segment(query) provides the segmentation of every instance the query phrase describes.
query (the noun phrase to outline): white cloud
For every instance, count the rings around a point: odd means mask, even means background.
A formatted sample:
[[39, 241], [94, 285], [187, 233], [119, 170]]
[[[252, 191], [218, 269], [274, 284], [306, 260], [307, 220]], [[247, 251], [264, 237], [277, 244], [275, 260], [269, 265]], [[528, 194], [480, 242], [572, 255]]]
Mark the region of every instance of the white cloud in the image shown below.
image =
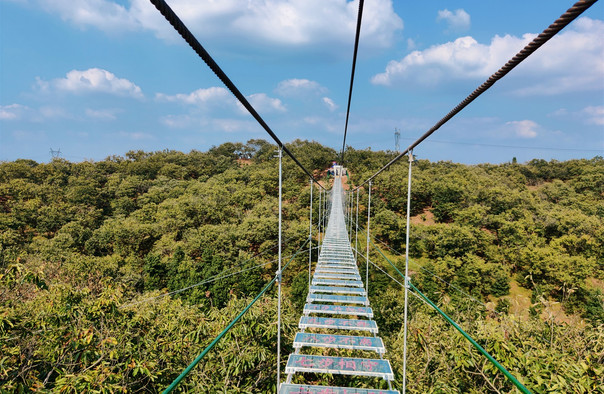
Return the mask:
[[[513, 71], [506, 78], [515, 80], [515, 93], [522, 95], [544, 94], [549, 95], [575, 91], [604, 89], [604, 42], [601, 38], [604, 34], [604, 22], [583, 17], [553, 38]], [[389, 62], [384, 72], [376, 75], [372, 79], [373, 84], [394, 85], [401, 83], [425, 87], [462, 80], [480, 80], [485, 79], [496, 71], [536, 36], [532, 34], [526, 34], [521, 37], [509, 36], [495, 36], [488, 45], [482, 44], [469, 36], [459, 38], [454, 41], [434, 46], [422, 51], [415, 51], [400, 60]]]
[[[44, 119], [73, 119], [74, 117], [70, 114], [63, 108], [54, 106], [44, 106], [39, 108], [39, 115]], [[35, 119], [39, 121], [42, 119]]]
[[116, 120], [117, 118], [116, 114], [121, 111], [114, 109], [104, 109], [96, 110], [87, 108], [85, 111], [86, 116], [93, 119], [102, 120], [107, 121]]
[[587, 117], [586, 119], [587, 123], [597, 125], [604, 126], [604, 106], [588, 106], [582, 110], [583, 115]]
[[236, 119], [212, 119], [209, 123], [210, 130], [211, 129], [232, 133], [232, 132], [247, 131], [255, 130], [259, 127], [256, 124], [248, 121], [244, 121]]
[[407, 50], [410, 51], [415, 50], [417, 48], [417, 44], [416, 43], [413, 39], [409, 38], [408, 38], [406, 42], [407, 42]]
[[443, 20], [447, 23], [449, 31], [454, 32], [465, 31], [470, 28], [471, 20], [470, 15], [466, 11], [462, 9], [458, 9], [452, 12], [447, 9], [438, 11], [437, 21]]
[[308, 95], [315, 95], [326, 93], [327, 89], [319, 84], [318, 82], [305, 79], [298, 79], [297, 78], [285, 80], [280, 82], [275, 90], [276, 93], [282, 96], [293, 97], [300, 97]]
[[[281, 100], [277, 98], [272, 98], [264, 93], [259, 93], [246, 96], [251, 105], [259, 112], [286, 112], [286, 109]], [[240, 104], [240, 107], [245, 113], [249, 112]]]
[[16, 140], [28, 142], [35, 141], [42, 141], [47, 140], [47, 133], [44, 131], [34, 131], [16, 130], [11, 133], [14, 139]]
[[305, 117], [303, 121], [309, 124], [314, 125], [319, 124], [322, 120], [322, 118], [318, 117]]
[[519, 121], [512, 121], [506, 122], [506, 126], [517, 136], [523, 138], [533, 138], [537, 137], [538, 133], [539, 126], [536, 122], [529, 120], [523, 120]]
[[76, 119], [76, 117], [71, 114], [64, 108], [52, 105], [48, 105], [37, 108], [33, 108], [18, 104], [10, 104], [12, 105], [0, 106], [0, 120], [21, 120], [33, 122], [44, 122], [49, 120], [68, 119]]
[[11, 104], [9, 105], [0, 105], [0, 120], [15, 120], [21, 118], [25, 112], [29, 111], [28, 107], [18, 104]]
[[341, 134], [342, 130], [342, 123], [332, 117], [313, 116], [303, 117], [303, 121], [305, 124], [312, 125], [314, 130], [319, 130], [322, 132], [327, 132], [331, 134], [337, 135]]
[[123, 138], [129, 139], [135, 141], [148, 140], [152, 140], [157, 139], [152, 135], [147, 133], [141, 132], [125, 132], [123, 131], [118, 133], [119, 136]]
[[323, 102], [326, 106], [331, 112], [335, 111], [338, 107], [331, 98], [327, 97], [323, 97], [322, 100]]
[[226, 103], [233, 103], [233, 99], [230, 92], [226, 88], [220, 87], [209, 87], [211, 88], [198, 89], [188, 94], [184, 94], [168, 95], [160, 93], [156, 93], [156, 99], [160, 101], [177, 102], [185, 104], [200, 106], [205, 106], [208, 104], [217, 102]]
[[[351, 38], [354, 34], [359, 1], [335, 0], [270, 0], [258, 1], [222, 0], [172, 0], [169, 5], [197, 35], [225, 42], [238, 48], [254, 46], [256, 50], [269, 44], [289, 48], [305, 48], [310, 51], [322, 51], [326, 48], [330, 48], [329, 54], [340, 53], [348, 55]], [[123, 1], [97, 0], [29, 0], [30, 5], [44, 9], [81, 28], [94, 27], [111, 34], [133, 30], [150, 30], [163, 39], [174, 40], [177, 36], [171, 27], [148, 0], [131, 0], [129, 7], [122, 5]], [[368, 49], [382, 49], [392, 46], [396, 32], [403, 28], [403, 21], [394, 11], [391, 0], [374, 0], [364, 9], [362, 39]]]
[[183, 115], [169, 115], [160, 118], [160, 122], [172, 129], [182, 129], [197, 130], [201, 132], [214, 132], [218, 131], [223, 132], [234, 132], [256, 130], [258, 127], [254, 121], [226, 118], [213, 118], [201, 116]]
[[[510, 36], [502, 37], [496, 36], [489, 46], [478, 43], [473, 37], [465, 36], [444, 44], [434, 46], [422, 51], [415, 51], [398, 61], [390, 61], [387, 66], [385, 72], [374, 76], [371, 81], [376, 84], [390, 85], [397, 82], [413, 82], [423, 85], [438, 85], [445, 77], [459, 79], [478, 78], [490, 75], [488, 71], [495, 71], [498, 64], [503, 64], [502, 61], [510, 54], [509, 47], [521, 48], [522, 39], [515, 39]], [[509, 43], [513, 38], [517, 45]]]
[[160, 118], [160, 122], [167, 126], [171, 128], [185, 128], [190, 126], [194, 121], [189, 115], [168, 115]]
[[128, 96], [140, 99], [144, 97], [143, 93], [139, 87], [129, 80], [117, 77], [109, 71], [97, 68], [92, 68], [87, 70], [73, 70], [67, 73], [65, 78], [60, 78], [49, 81], [45, 81], [37, 78], [38, 87], [43, 91], [47, 91], [52, 89], [77, 94], [98, 92], [112, 94], [120, 96]]
[[560, 108], [552, 112], [547, 115], [549, 117], [560, 117], [567, 116], [569, 112], [566, 108]]
[[59, 15], [62, 19], [82, 28], [84, 27], [93, 26], [105, 31], [111, 32], [136, 29], [139, 25], [136, 16], [122, 5], [112, 1], [102, 0], [80, 0], [76, 2], [69, 0], [33, 0], [29, 3], [41, 7], [48, 12], [55, 13]]

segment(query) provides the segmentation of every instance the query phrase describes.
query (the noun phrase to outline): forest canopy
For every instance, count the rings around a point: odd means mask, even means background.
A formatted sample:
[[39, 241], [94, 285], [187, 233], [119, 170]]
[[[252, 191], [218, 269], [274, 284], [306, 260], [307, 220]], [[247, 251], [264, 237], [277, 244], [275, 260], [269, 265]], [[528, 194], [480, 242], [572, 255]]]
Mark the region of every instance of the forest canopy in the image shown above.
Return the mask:
[[[226, 143], [203, 152], [133, 151], [99, 161], [70, 162], [57, 157], [47, 164], [25, 159], [0, 163], [0, 391], [6, 392], [161, 392], [274, 276], [278, 225], [278, 182], [276, 146], [261, 139], [244, 143]], [[470, 165], [416, 159], [412, 172], [410, 251], [412, 281], [534, 392], [593, 392], [604, 387], [604, 158], [582, 160]], [[409, 392], [512, 392], [514, 388], [425, 305], [414, 299], [411, 305], [408, 386]], [[275, 390], [276, 296], [272, 291], [263, 297], [182, 384], [182, 390], [200, 392], [269, 392]], [[402, 160], [373, 181], [370, 231], [375, 243], [400, 268], [404, 265], [407, 162]], [[397, 377], [402, 369], [402, 288], [379, 271], [371, 268], [369, 296]], [[290, 256], [308, 240], [310, 187], [308, 177], [285, 156], [283, 194], [284, 256]], [[308, 253], [299, 255], [284, 274], [284, 350], [289, 352], [307, 290]], [[316, 142], [296, 140], [286, 146], [329, 190], [332, 180], [327, 170], [338, 154]], [[393, 152], [346, 149], [347, 185], [358, 185], [394, 156]], [[359, 244], [364, 249], [368, 199], [366, 186], [359, 190]], [[316, 247], [319, 193], [316, 185], [313, 194], [313, 242]], [[319, 375], [316, 383], [337, 383], [337, 377]], [[378, 252], [372, 249], [370, 258], [387, 270]]]

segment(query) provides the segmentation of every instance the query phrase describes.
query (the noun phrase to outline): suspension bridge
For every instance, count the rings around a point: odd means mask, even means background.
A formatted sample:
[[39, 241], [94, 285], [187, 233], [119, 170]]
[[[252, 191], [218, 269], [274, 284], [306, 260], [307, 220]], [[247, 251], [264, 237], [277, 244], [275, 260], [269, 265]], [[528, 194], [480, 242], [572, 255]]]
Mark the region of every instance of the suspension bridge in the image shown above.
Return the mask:
[[[434, 309], [519, 390], [524, 393], [531, 393], [526, 387], [443, 311], [414, 285], [409, 278], [409, 227], [412, 165], [414, 149], [595, 3], [598, 0], [580, 0], [565, 12], [412, 144], [352, 190], [344, 191], [342, 185], [342, 175], [344, 171], [346, 141], [364, 2], [360, 0], [357, 21], [345, 127], [339, 166], [334, 166], [335, 176], [332, 190], [327, 190], [300, 161], [292, 154], [232, 81], [164, 0], [150, 1], [279, 146], [279, 216], [278, 269], [273, 278], [262, 290], [189, 365], [164, 392], [168, 393], [174, 390], [180, 383], [255, 303], [274, 285], [278, 285], [277, 358], [277, 392], [284, 394], [389, 394], [400, 393], [391, 385], [395, 378], [383, 340], [378, 336], [379, 331], [368, 296], [370, 264], [386, 272], [369, 259], [370, 244], [389, 263], [400, 279], [391, 278], [404, 288], [404, 321], [403, 332], [404, 348], [401, 389], [406, 393], [408, 298], [411, 293]], [[370, 233], [372, 182], [377, 176], [404, 157], [409, 159], [407, 194], [407, 217], [405, 273], [401, 272], [373, 242]], [[311, 191], [309, 238], [286, 264], [282, 266], [282, 154], [286, 153], [309, 178]], [[282, 275], [293, 259], [308, 243], [309, 249], [308, 294], [293, 342], [294, 352], [289, 355], [283, 368], [281, 350], [281, 323]], [[362, 388], [346, 386], [323, 386], [305, 383], [307, 374], [328, 374], [364, 378], [381, 379], [376, 388]], [[366, 229], [365, 282], [359, 269], [358, 234], [358, 220], [359, 192], [362, 188], [368, 192], [367, 223]], [[320, 211], [318, 225], [319, 234], [324, 230], [325, 236], [319, 246], [320, 252], [313, 271], [312, 250], [313, 221], [312, 216], [312, 192], [316, 184], [319, 189]], [[351, 244], [353, 227], [356, 231], [354, 249]], [[353, 216], [356, 191], [356, 221]], [[281, 377], [282, 371], [286, 374], [285, 381]]]

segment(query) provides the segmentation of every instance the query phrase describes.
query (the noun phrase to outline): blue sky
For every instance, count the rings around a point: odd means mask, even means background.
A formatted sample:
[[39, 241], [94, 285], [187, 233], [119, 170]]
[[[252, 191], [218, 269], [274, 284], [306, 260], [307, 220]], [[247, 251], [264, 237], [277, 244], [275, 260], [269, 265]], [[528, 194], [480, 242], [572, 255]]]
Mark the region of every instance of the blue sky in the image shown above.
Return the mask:
[[[26, 158], [48, 162], [50, 148], [61, 150], [61, 156], [69, 160], [102, 159], [110, 155], [123, 155], [127, 150], [204, 150], [227, 141], [245, 141], [254, 138], [270, 139], [147, 0], [0, 0], [0, 161]], [[426, 131], [571, 5], [572, 1], [547, 0], [523, 1], [422, 1], [366, 0], [347, 143], [355, 148], [394, 149], [394, 128], [401, 130], [401, 149]], [[169, 0], [172, 7], [284, 142], [299, 138], [313, 140], [340, 150], [342, 140], [358, 3], [341, 0]], [[470, 163], [498, 163], [512, 160], [590, 158], [604, 152], [604, 6], [600, 1], [414, 151], [419, 158]]]

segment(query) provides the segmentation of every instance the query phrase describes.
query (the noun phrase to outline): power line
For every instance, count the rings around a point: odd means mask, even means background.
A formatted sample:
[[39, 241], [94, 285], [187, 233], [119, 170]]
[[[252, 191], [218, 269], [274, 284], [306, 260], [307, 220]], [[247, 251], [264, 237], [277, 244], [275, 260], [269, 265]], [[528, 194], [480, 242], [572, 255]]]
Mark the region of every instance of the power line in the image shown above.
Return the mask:
[[344, 155], [349, 118], [351, 102], [355, 72], [358, 50], [362, 18], [363, 8], [364, 4], [364, 0], [359, 0], [359, 5], [357, 21], [355, 40], [353, 55], [352, 67], [351, 74], [349, 91], [347, 109], [345, 125], [342, 148], [341, 153], [341, 164], [344, 165]]
[[581, 0], [576, 3], [527, 45], [495, 73], [488, 78], [484, 83], [477, 88], [431, 128], [407, 148], [360, 185], [358, 187], [363, 186], [412, 150], [467, 106], [528, 57], [586, 10], [594, 4], [598, 0]]
[[325, 189], [288, 149], [276, 135], [236, 86], [205, 49], [176, 14], [164, 0], [150, 0], [151, 2], [206, 64], [264, 129], [284, 152], [311, 178], [317, 182], [322, 189]]
[[440, 140], [430, 140], [425, 142], [448, 144], [465, 145], [474, 146], [493, 147], [502, 148], [525, 149], [553, 150], [554, 151], [567, 151], [590, 152], [602, 152], [602, 149], [593, 149], [571, 148], [544, 147], [538, 146], [527, 146], [515, 145], [495, 144], [479, 143], [446, 141]]
[[[551, 147], [520, 145], [495, 144], [483, 143], [468, 142], [460, 141], [450, 141], [429, 139], [424, 142], [427, 143], [435, 143], [446, 144], [459, 145], [472, 146], [491, 147], [498, 148], [521, 149], [549, 150], [554, 151], [565, 151], [588, 152], [603, 152], [603, 149], [575, 148]], [[411, 138], [402, 138], [399, 138], [402, 140], [415, 141]], [[358, 144], [363, 143], [374, 142], [366, 140], [361, 142], [357, 141]]]

